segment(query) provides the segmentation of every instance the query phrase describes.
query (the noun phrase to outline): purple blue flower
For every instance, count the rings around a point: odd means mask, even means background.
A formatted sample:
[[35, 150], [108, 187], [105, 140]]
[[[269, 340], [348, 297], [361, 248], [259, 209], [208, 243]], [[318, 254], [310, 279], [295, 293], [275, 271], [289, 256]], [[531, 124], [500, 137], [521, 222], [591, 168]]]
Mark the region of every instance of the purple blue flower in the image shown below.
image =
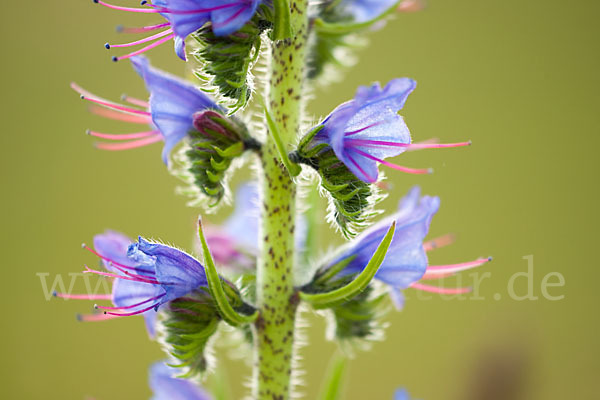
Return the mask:
[[174, 377], [182, 372], [178, 369], [167, 366], [164, 362], [157, 362], [152, 365], [150, 369], [149, 379], [149, 383], [153, 393], [152, 400], [212, 400], [212, 397], [202, 388], [195, 384], [191, 380], [178, 378]]
[[184, 138], [194, 127], [194, 116], [203, 111], [210, 109], [220, 110], [213, 100], [196, 87], [189, 83], [165, 72], [152, 67], [147, 59], [141, 56], [131, 58], [134, 69], [143, 79], [150, 95], [149, 102], [127, 96], [122, 99], [140, 108], [118, 104], [96, 96], [73, 83], [71, 85], [84, 99], [94, 103], [93, 112], [109, 118], [137, 124], [148, 124], [152, 128], [147, 131], [125, 134], [113, 134], [87, 131], [92, 136], [113, 141], [98, 143], [97, 147], [106, 150], [125, 150], [144, 146], [163, 140], [165, 144], [162, 154], [163, 161], [168, 164], [168, 156], [173, 147]]
[[401, 388], [399, 389], [397, 389], [394, 394], [394, 400], [410, 400], [410, 397], [408, 393], [405, 389]]
[[353, 23], [360, 23], [370, 21], [379, 17], [398, 3], [398, 0], [343, 0], [335, 7], [339, 7], [340, 13], [343, 15], [351, 16]]
[[110, 4], [100, 0], [94, 0], [94, 2], [110, 8], [125, 11], [141, 13], [154, 13], [159, 14], [167, 20], [167, 22], [138, 28], [121, 28], [120, 31], [132, 33], [151, 32], [163, 29], [159, 32], [143, 39], [128, 43], [120, 44], [106, 44], [105, 48], [122, 47], [128, 47], [153, 42], [143, 48], [126, 55], [118, 57], [113, 57], [114, 62], [140, 54], [172, 39], [174, 40], [175, 52], [181, 59], [186, 60], [185, 43], [186, 37], [204, 26], [207, 22], [211, 22], [213, 32], [218, 36], [225, 36], [234, 33], [246, 24], [253, 16], [262, 0], [165, 0], [143, 1], [141, 4], [148, 7], [138, 8], [124, 7]]
[[75, 299], [112, 300], [114, 306], [96, 306], [97, 309], [103, 310], [104, 314], [83, 315], [80, 319], [88, 321], [108, 319], [121, 316], [144, 315], [149, 335], [154, 337], [156, 312], [165, 303], [184, 296], [200, 286], [208, 287], [204, 268], [197, 260], [180, 250], [162, 244], [150, 242], [140, 237], [137, 242], [118, 232], [108, 231], [94, 237], [94, 248], [84, 247], [99, 257], [108, 272], [94, 270], [87, 267], [85, 272], [113, 278], [112, 293], [108, 295], [79, 295], [56, 293], [58, 297]]
[[471, 262], [450, 265], [432, 266], [428, 265], [427, 251], [451, 243], [449, 237], [443, 237], [427, 243], [423, 242], [428, 233], [429, 227], [433, 217], [439, 209], [440, 201], [438, 197], [426, 196], [420, 196], [420, 187], [414, 187], [400, 202], [398, 212], [388, 219], [381, 221], [360, 235], [343, 250], [329, 265], [333, 265], [353, 257], [341, 273], [346, 274], [352, 274], [361, 272], [367, 264], [381, 241], [386, 234], [392, 220], [396, 220], [396, 227], [393, 239], [383, 262], [374, 278], [389, 286], [396, 307], [401, 308], [403, 299], [400, 291], [409, 287], [417, 289], [439, 293], [464, 293], [469, 288], [442, 288], [416, 283], [423, 279], [434, 279], [448, 276], [460, 271], [478, 266], [491, 260], [487, 258], [481, 258]]
[[416, 88], [416, 82], [407, 78], [401, 78], [390, 81], [383, 89], [376, 83], [369, 87], [362, 86], [358, 88], [355, 98], [339, 106], [322, 122], [316, 128], [320, 129], [311, 141], [314, 146], [323, 143], [328, 144], [334, 151], [338, 159], [344, 163], [354, 175], [365, 182], [370, 183], [376, 182], [378, 178], [378, 163], [404, 172], [416, 174], [430, 173], [431, 169], [416, 169], [404, 167], [385, 161], [385, 158], [397, 156], [407, 150], [427, 148], [456, 147], [470, 144], [470, 142], [447, 144], [426, 143], [416, 144], [411, 144], [411, 135], [402, 117], [396, 113], [403, 107], [409, 94]]

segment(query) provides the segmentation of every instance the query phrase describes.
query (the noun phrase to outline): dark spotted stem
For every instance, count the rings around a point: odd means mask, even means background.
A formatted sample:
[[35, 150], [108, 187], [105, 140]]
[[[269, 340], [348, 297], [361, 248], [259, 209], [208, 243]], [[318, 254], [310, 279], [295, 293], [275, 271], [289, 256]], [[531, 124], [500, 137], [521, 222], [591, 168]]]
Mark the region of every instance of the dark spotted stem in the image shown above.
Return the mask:
[[[296, 191], [295, 184], [280, 159], [274, 140], [269, 136], [262, 149], [262, 224], [261, 234], [262, 248], [257, 267], [257, 304], [260, 314], [254, 325], [255, 331], [253, 390], [253, 398], [263, 400], [286, 400], [290, 398], [294, 350], [295, 320], [299, 298], [294, 286], [294, 261], [295, 205]], [[301, 108], [308, 23], [307, 14], [307, 0], [290, 0], [290, 20], [293, 34], [290, 38], [273, 42], [268, 97], [270, 111], [284, 145], [289, 148], [298, 134]]]

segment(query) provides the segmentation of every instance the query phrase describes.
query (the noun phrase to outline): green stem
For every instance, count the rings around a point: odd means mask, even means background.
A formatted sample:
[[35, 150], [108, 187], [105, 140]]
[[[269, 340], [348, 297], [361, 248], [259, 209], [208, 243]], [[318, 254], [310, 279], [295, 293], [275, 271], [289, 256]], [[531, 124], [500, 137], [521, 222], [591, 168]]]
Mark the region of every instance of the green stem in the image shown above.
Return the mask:
[[[295, 201], [296, 193], [295, 184], [280, 159], [278, 149], [271, 135], [262, 147], [261, 161], [262, 167], [262, 224], [261, 235], [262, 247], [257, 267], [257, 304], [260, 314], [254, 325], [255, 341], [254, 352], [253, 399], [286, 400], [290, 398], [296, 312], [299, 299], [294, 286], [294, 259]], [[301, 115], [301, 98], [304, 75], [306, 43], [308, 25], [307, 12], [307, 0], [295, 0], [291, 8], [290, 21], [294, 35], [287, 39], [273, 42], [268, 100], [270, 112], [284, 146], [289, 147], [299, 132]]]

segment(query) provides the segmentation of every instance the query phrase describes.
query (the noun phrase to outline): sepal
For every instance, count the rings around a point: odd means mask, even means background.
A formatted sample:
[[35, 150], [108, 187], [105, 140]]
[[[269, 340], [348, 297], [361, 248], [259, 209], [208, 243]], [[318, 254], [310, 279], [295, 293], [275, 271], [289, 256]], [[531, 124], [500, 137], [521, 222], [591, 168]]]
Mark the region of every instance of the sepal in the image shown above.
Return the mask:
[[194, 130], [188, 133], [189, 140], [181, 161], [184, 169], [183, 179], [189, 181], [204, 194], [213, 200], [215, 205], [221, 200], [225, 193], [224, 183], [226, 174], [234, 159], [238, 158], [247, 150], [260, 150], [260, 143], [251, 138], [245, 126], [239, 121], [232, 117], [227, 117], [218, 112], [210, 110], [200, 112], [194, 115]]

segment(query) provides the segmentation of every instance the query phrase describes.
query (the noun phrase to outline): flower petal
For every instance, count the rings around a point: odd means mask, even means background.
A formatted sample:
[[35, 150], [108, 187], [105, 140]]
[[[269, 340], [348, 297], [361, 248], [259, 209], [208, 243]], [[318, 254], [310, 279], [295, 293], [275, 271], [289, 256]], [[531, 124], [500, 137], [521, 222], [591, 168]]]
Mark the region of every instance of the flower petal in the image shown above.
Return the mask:
[[154, 393], [152, 400], [211, 400], [212, 398], [209, 394], [200, 387], [196, 385], [190, 380], [173, 377], [182, 372], [178, 369], [167, 366], [164, 362], [157, 362], [151, 366], [149, 379], [150, 385]]
[[234, 33], [243, 27], [254, 15], [261, 0], [221, 0], [218, 4], [225, 5], [231, 4], [233, 7], [222, 8], [218, 10], [212, 11], [211, 15], [212, 29], [215, 35], [220, 36], [225, 36]]

